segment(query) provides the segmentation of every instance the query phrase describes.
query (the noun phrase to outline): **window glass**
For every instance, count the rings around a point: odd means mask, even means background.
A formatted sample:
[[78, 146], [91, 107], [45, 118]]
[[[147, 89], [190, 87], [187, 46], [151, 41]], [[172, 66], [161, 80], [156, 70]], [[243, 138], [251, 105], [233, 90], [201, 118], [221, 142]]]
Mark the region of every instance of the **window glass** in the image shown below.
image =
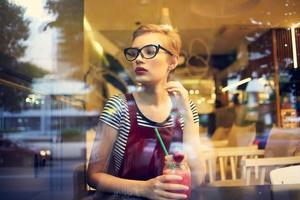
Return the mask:
[[[108, 143], [102, 142], [95, 136], [101, 113], [115, 117], [108, 126], [115, 128], [124, 126], [124, 110], [116, 112], [105, 104], [115, 95], [142, 92], [144, 87], [139, 81], [134, 64], [140, 57], [131, 62], [125, 59], [123, 49], [130, 47], [141, 48], [147, 44], [137, 47], [132, 45], [132, 33], [142, 24], [164, 24], [178, 32], [183, 42], [176, 69], [168, 76], [168, 81], [177, 81], [182, 84], [195, 107], [195, 114], [199, 131], [196, 138], [201, 143], [186, 156], [195, 156], [194, 152], [201, 152], [200, 160], [204, 161], [206, 170], [204, 184], [193, 187], [191, 199], [207, 198], [228, 199], [236, 198], [234, 194], [239, 193], [238, 199], [258, 199], [257, 192], [264, 200], [286, 195], [292, 198], [299, 198], [299, 182], [292, 188], [279, 185], [272, 187], [271, 170], [300, 164], [300, 71], [300, 3], [296, 0], [275, 1], [271, 0], [235, 0], [231, 1], [219, 0], [160, 0], [130, 0], [126, 1], [80, 0], [0, 0], [0, 180], [0, 194], [6, 199], [79, 199], [95, 195], [95, 189], [87, 183], [87, 166], [90, 156], [98, 156], [92, 148], [93, 144], [101, 150], [105, 149]], [[154, 58], [170, 50], [167, 44], [163, 44]], [[147, 115], [141, 108], [139, 116], [141, 121], [148, 116], [156, 116], [152, 111]], [[205, 171], [200, 168], [191, 172], [196, 174]], [[124, 108], [120, 101], [111, 105]], [[280, 184], [291, 180], [280, 180]], [[99, 138], [107, 141], [112, 138]], [[118, 148], [116, 141], [112, 146]], [[241, 191], [235, 193], [234, 188]]]

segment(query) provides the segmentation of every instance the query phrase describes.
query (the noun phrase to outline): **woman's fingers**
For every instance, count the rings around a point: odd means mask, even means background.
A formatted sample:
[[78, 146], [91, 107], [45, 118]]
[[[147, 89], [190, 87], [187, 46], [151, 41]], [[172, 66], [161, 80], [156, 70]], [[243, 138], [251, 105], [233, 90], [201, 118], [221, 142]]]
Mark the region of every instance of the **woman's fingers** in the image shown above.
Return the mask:
[[182, 177], [178, 175], [162, 175], [155, 178], [156, 179], [151, 179], [150, 184], [152, 181], [152, 191], [149, 195], [150, 199], [166, 200], [169, 199], [169, 200], [186, 199], [187, 197], [185, 194], [179, 193], [184, 191], [189, 188], [188, 187], [180, 184], [171, 183], [169, 182], [175, 181], [173, 182], [181, 181]]
[[174, 181], [181, 181], [182, 179], [182, 177], [177, 175], [163, 175], [159, 177], [159, 179], [160, 181], [155, 184], [155, 188], [156, 188], [158, 194], [164, 197], [177, 199], [177, 198], [181, 199], [182, 198], [186, 198], [186, 195], [178, 193], [175, 192], [181, 191], [185, 191], [189, 189], [187, 186], [181, 184], [171, 183], [169, 182]]
[[169, 183], [161, 183], [160, 185], [159, 183], [159, 188], [164, 190], [175, 191], [184, 191], [190, 189], [187, 186], [179, 184]]
[[175, 95], [177, 94], [182, 96], [186, 98], [188, 98], [188, 92], [183, 86], [180, 82], [176, 82], [172, 81], [173, 82], [168, 82], [165, 87], [165, 89], [169, 92], [171, 92], [175, 94]]
[[162, 175], [158, 177], [159, 181], [161, 182], [174, 181], [178, 181], [182, 180], [182, 177], [178, 175]]
[[173, 85], [167, 85], [165, 88], [166, 90], [177, 89], [183, 92], [187, 92], [187, 91], [180, 83], [179, 85], [175, 84]]
[[175, 95], [182, 95], [181, 91], [177, 89], [168, 89], [167, 90], [169, 93], [173, 93]]
[[176, 193], [169, 192], [162, 190], [157, 190], [156, 192], [158, 196], [162, 198], [162, 199], [166, 198], [164, 199], [184, 199], [188, 197], [184, 194]]
[[181, 184], [171, 183], [172, 181], [174, 182], [181, 181], [182, 179], [182, 177], [177, 175], [163, 175], [159, 177], [160, 181], [159, 181], [155, 184], [155, 188], [165, 190], [187, 190], [190, 189], [186, 186]]

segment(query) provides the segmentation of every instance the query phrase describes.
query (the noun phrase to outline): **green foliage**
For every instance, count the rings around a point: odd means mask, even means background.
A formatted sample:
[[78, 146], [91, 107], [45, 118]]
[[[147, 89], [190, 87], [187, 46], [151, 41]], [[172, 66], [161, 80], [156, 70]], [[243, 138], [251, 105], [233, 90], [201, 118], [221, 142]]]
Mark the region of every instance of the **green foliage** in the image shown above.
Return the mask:
[[0, 78], [2, 81], [0, 84], [0, 109], [10, 111], [17, 112], [21, 110], [27, 95], [31, 93], [30, 89], [32, 81], [31, 79], [43, 77], [47, 72], [33, 64], [28, 62], [19, 62], [18, 59], [23, 56], [27, 47], [24, 42], [29, 36], [29, 20], [24, 18], [24, 8], [15, 4], [8, 0], [0, 0]]
[[24, 54], [26, 47], [23, 42], [29, 37], [29, 28], [28, 28], [30, 21], [24, 19], [24, 9], [21, 7], [14, 4], [7, 0], [1, 0], [0, 3], [0, 53], [11, 56], [16, 58], [20, 57]]
[[19, 62], [15, 68], [15, 71], [20, 73], [26, 76], [33, 78], [40, 78], [49, 73], [49, 72], [41, 68], [40, 68], [34, 64], [27, 62]]
[[[32, 80], [34, 78], [39, 78], [44, 76], [47, 72], [33, 64], [26, 62], [19, 62], [15, 61], [13, 62], [9, 62], [6, 64], [2, 65], [2, 61], [0, 64], [0, 71], [1, 69], [0, 79], [1, 79], [14, 84], [10, 84], [0, 83], [0, 104], [2, 108], [7, 111], [16, 112], [20, 111], [22, 108], [22, 103], [24, 103], [26, 98], [31, 92], [30, 92]], [[23, 88], [28, 88], [26, 89]]]

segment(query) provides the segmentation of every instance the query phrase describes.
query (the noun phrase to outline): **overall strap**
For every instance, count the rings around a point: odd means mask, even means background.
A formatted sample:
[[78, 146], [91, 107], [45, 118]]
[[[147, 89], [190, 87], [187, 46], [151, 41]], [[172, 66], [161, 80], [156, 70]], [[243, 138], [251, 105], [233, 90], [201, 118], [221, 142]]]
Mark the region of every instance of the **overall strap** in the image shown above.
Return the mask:
[[137, 123], [137, 117], [136, 115], [137, 111], [137, 107], [132, 93], [127, 93], [129, 94], [125, 94], [125, 96], [127, 103], [128, 109], [131, 125], [135, 125], [136, 127]]

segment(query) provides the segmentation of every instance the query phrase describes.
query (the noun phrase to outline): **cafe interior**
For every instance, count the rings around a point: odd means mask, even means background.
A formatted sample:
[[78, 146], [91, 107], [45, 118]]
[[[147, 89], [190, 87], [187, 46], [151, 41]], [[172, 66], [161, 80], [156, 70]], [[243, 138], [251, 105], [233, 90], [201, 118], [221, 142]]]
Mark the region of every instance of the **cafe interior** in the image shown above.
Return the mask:
[[[3, 45], [0, 45], [0, 86], [1, 90], [0, 123], [1, 131], [0, 174], [0, 178], [10, 180], [0, 184], [4, 189], [0, 189], [0, 193], [7, 197], [18, 197], [50, 199], [90, 199], [97, 192], [87, 184], [87, 166], [95, 139], [98, 119], [108, 99], [114, 95], [135, 92], [139, 90], [140, 85], [136, 82], [132, 64], [125, 59], [123, 50], [131, 45], [133, 31], [142, 24], [161, 24], [177, 31], [181, 35], [182, 47], [172, 79], [181, 83], [189, 93], [189, 97], [196, 106], [199, 118], [200, 154], [205, 166], [205, 176], [204, 183], [193, 190], [190, 199], [300, 199], [300, 20], [300, 1], [296, 0], [117, 0], [106, 1], [101, 0], [45, 0], [42, 6], [44, 13], [35, 28], [19, 28], [16, 32], [26, 32], [25, 36], [10, 36], [9, 27], [17, 23], [13, 17], [7, 19], [4, 10], [0, 10], [0, 16], [3, 20]], [[26, 150], [38, 149], [39, 157], [35, 156], [34, 164], [27, 167], [15, 165], [18, 158], [5, 156], [8, 151], [4, 141], [26, 144]], [[7, 8], [24, 7], [28, 16], [26, 26], [34, 21], [34, 5], [5, 0]], [[48, 183], [28, 186], [20, 190], [15, 191], [25, 176], [34, 182], [39, 181]], [[20, 37], [21, 48], [27, 45], [19, 55], [13, 37]], [[18, 151], [21, 156], [25, 152], [24, 148]], [[42, 67], [47, 62], [52, 68]], [[30, 39], [42, 36], [38, 41]], [[120, 199], [136, 199], [127, 196]], [[69, 175], [63, 175], [66, 170]]]

